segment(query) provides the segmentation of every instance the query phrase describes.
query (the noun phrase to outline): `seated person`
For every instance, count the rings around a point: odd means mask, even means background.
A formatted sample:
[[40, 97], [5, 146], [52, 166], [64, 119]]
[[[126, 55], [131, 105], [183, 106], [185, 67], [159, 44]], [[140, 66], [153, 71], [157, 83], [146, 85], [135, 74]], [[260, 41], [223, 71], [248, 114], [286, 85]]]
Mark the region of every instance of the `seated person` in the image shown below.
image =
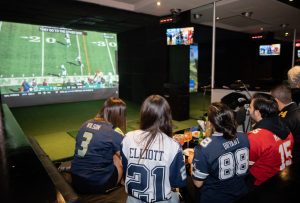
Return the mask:
[[256, 123], [253, 128], [248, 134], [250, 145], [250, 157], [249, 161], [250, 169], [250, 174], [247, 181], [251, 189], [260, 185], [272, 177], [292, 163], [292, 152], [294, 141], [292, 134], [285, 124], [281, 121], [278, 115], [278, 105], [275, 99], [271, 95], [264, 93], [255, 93], [252, 98], [249, 109], [250, 116]]
[[118, 98], [110, 97], [112, 98], [107, 99], [99, 114], [93, 119], [89, 120], [83, 124], [78, 133], [76, 139], [75, 154], [71, 164], [71, 168], [72, 184], [74, 188], [78, 193], [85, 194], [103, 193], [117, 186], [120, 181], [123, 174], [122, 164], [120, 157], [121, 143], [123, 139], [123, 133], [126, 129], [126, 107], [124, 102]]
[[125, 189], [128, 194], [127, 203], [134, 203], [156, 202], [167, 203], [179, 203], [179, 198], [178, 193], [172, 191], [172, 188], [181, 187], [185, 186], [186, 182], [186, 170], [182, 154], [182, 149], [179, 143], [172, 139], [172, 119], [170, 106], [164, 98], [158, 95], [151, 95], [143, 102], [140, 113], [140, 129], [133, 131], [127, 133], [122, 144], [122, 159], [125, 175]]
[[248, 189], [245, 183], [244, 179], [248, 173], [249, 147], [249, 142], [246, 134], [237, 131], [236, 129], [237, 125], [235, 121], [233, 112], [227, 105], [217, 102], [211, 104], [208, 110], [208, 120], [210, 123], [213, 130], [212, 135], [208, 136], [197, 145], [194, 150], [194, 156], [192, 164], [192, 178], [195, 186], [200, 188], [201, 198], [200, 196], [201, 203], [208, 203], [231, 202], [236, 200], [247, 193]]

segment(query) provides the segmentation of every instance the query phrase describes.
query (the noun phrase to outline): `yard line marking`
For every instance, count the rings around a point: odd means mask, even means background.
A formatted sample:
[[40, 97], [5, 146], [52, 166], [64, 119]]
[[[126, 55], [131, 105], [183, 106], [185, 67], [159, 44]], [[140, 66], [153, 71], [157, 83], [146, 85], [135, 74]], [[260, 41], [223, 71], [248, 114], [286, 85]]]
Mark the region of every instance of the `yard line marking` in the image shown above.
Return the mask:
[[79, 42], [78, 34], [76, 34], [77, 45], [78, 49], [78, 56], [82, 57], [81, 56], [81, 52]]
[[2, 29], [2, 21], [0, 21], [0, 33]]
[[[76, 34], [76, 38], [78, 50], [78, 57], [80, 57], [81, 62], [82, 64], [83, 63], [81, 55], [80, 46], [79, 41], [78, 34]], [[81, 75], [83, 75], [83, 69], [81, 64], [80, 65]]]
[[106, 45], [108, 52], [111, 64], [112, 66], [114, 76], [116, 73], [114, 65], [112, 59], [109, 47], [108, 46], [108, 42], [106, 38], [105, 37]]
[[40, 68], [42, 68], [41, 72], [41, 76], [44, 76], [44, 33], [42, 30], [42, 67]]
[[86, 61], [88, 68], [88, 73], [90, 76], [91, 72], [90, 65], [88, 56], [88, 52], [87, 48], [86, 39], [85, 35], [82, 35], [83, 39], [84, 50]]

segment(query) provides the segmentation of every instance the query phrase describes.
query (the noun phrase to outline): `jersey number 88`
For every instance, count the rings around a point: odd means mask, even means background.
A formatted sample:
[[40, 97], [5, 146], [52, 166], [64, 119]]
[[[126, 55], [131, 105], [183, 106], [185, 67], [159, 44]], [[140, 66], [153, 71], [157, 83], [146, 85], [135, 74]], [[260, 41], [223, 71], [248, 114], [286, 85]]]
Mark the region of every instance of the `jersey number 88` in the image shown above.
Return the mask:
[[224, 180], [232, 177], [236, 174], [237, 175], [242, 175], [246, 173], [247, 173], [248, 168], [249, 164], [249, 152], [248, 148], [242, 148], [237, 150], [236, 150], [234, 154], [230, 152], [222, 155], [219, 158], [219, 178], [220, 180]]

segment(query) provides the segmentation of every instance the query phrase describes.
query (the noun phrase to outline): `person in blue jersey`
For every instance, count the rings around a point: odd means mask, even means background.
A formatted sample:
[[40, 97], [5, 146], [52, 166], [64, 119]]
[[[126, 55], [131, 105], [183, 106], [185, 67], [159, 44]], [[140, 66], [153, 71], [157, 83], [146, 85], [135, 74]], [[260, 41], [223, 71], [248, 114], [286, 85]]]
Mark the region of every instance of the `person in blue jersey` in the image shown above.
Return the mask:
[[194, 149], [194, 156], [192, 164], [192, 178], [195, 186], [200, 188], [200, 203], [228, 203], [236, 200], [248, 192], [244, 179], [248, 173], [249, 159], [249, 142], [246, 134], [242, 133], [236, 131], [236, 123], [233, 112], [229, 107], [222, 103], [217, 102], [211, 104], [208, 110], [208, 120], [213, 128], [213, 132], [211, 136], [207, 137], [198, 145]]
[[122, 149], [121, 153], [125, 177], [125, 189], [128, 194], [127, 203], [157, 202], [164, 203], [179, 203], [179, 196], [177, 192], [173, 192], [172, 188], [184, 187], [186, 183], [186, 172], [181, 145], [172, 139], [172, 119], [170, 106], [164, 98], [158, 95], [151, 95], [143, 102], [140, 113], [140, 129], [127, 133], [122, 143]]
[[22, 83], [22, 91], [25, 92], [29, 92], [31, 87], [29, 83], [28, 83], [26, 79], [24, 79], [24, 81]]
[[117, 186], [121, 179], [123, 174], [123, 170], [120, 153], [121, 147], [121, 143], [123, 139], [123, 133], [126, 129], [126, 105], [120, 98], [111, 97], [106, 100], [102, 109], [96, 116], [95, 118], [87, 121], [83, 124], [78, 133], [76, 139], [75, 154], [71, 164], [71, 168], [72, 184], [75, 190], [79, 193], [85, 194], [104, 193]]

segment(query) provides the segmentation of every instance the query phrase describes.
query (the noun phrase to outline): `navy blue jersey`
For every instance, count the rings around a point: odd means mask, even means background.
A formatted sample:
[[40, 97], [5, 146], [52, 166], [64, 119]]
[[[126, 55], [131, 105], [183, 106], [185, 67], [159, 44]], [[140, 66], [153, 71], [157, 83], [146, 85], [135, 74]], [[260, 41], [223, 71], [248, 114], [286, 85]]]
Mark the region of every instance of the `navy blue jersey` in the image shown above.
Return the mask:
[[221, 133], [215, 133], [210, 137], [205, 138], [199, 145], [195, 147], [195, 152], [193, 162], [193, 166], [192, 178], [197, 180], [204, 181], [201, 191], [201, 203], [210, 202], [231, 202], [247, 192], [247, 188], [244, 181], [244, 177], [248, 174], [249, 158], [249, 142], [246, 134], [241, 133], [237, 133], [237, 137], [232, 140], [226, 140]]
[[105, 184], [107, 180], [111, 177], [114, 171], [113, 155], [120, 150], [123, 137], [120, 133], [116, 132], [113, 127], [110, 123], [103, 122], [99, 122], [94, 120], [90, 120], [83, 124], [76, 137], [76, 142], [74, 159], [72, 162], [71, 173], [82, 178], [92, 185], [101, 185]]

